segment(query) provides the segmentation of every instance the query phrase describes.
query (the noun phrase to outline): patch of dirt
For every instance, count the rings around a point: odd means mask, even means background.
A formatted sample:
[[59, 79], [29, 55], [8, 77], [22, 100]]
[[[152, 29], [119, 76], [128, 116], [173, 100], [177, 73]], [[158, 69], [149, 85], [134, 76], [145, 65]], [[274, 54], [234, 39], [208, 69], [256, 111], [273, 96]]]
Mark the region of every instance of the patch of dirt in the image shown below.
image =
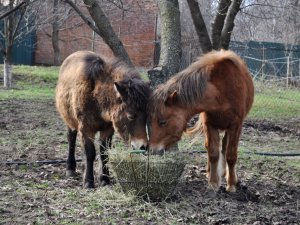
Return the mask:
[[245, 121], [244, 125], [244, 129], [251, 128], [253, 128], [259, 131], [275, 132], [278, 133], [285, 135], [290, 135], [295, 137], [300, 140], [300, 117], [298, 118], [290, 118], [285, 120], [279, 121], [256, 120], [255, 121], [251, 120], [249, 120]]
[[[169, 200], [156, 203], [149, 203], [123, 195], [118, 185], [106, 188], [97, 186], [95, 190], [89, 191], [82, 189], [81, 177], [84, 164], [78, 163], [78, 176], [74, 179], [65, 179], [65, 164], [45, 164], [5, 165], [2, 161], [25, 161], [30, 162], [38, 160], [55, 159], [65, 159], [67, 154], [66, 128], [56, 112], [53, 100], [8, 100], [0, 102], [0, 185], [0, 224], [151, 224], [251, 224], [255, 225], [272, 224], [300, 224], [300, 158], [274, 158], [240, 154], [237, 171], [240, 182], [236, 193], [225, 193], [225, 181], [223, 181], [221, 190], [215, 193], [207, 189], [207, 180], [205, 171], [206, 161], [206, 154], [193, 153], [189, 155], [191, 160], [185, 171], [177, 190]], [[247, 150], [291, 151], [300, 153], [299, 140], [300, 117], [283, 121], [246, 121], [240, 145]], [[76, 151], [76, 158], [82, 158], [82, 153], [78, 143]]]

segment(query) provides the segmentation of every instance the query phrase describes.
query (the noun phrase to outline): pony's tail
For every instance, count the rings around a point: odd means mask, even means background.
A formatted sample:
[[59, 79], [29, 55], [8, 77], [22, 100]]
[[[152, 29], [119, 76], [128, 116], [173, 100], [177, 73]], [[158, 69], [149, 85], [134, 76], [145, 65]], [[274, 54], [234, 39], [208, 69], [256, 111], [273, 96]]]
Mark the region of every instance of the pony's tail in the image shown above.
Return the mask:
[[103, 60], [98, 56], [91, 56], [86, 59], [87, 63], [87, 69], [86, 73], [89, 79], [95, 80], [100, 78], [104, 71], [104, 64], [105, 64]]
[[198, 120], [193, 127], [188, 128], [184, 133], [187, 135], [195, 135], [196, 133], [200, 134], [203, 133], [203, 129], [202, 122], [201, 118], [199, 116]]

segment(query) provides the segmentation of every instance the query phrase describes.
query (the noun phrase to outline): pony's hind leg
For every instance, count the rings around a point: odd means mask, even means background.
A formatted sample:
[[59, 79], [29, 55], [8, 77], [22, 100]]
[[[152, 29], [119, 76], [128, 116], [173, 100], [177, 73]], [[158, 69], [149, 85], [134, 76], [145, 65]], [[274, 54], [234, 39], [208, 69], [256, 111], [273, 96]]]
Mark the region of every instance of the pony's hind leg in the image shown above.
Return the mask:
[[86, 158], [84, 175], [83, 178], [83, 184], [84, 188], [94, 188], [94, 174], [93, 167], [96, 154], [95, 150], [94, 141], [94, 135], [90, 135], [82, 134], [81, 136], [82, 140], [82, 144], [84, 148]]
[[226, 131], [225, 134], [222, 140], [222, 151], [221, 149], [222, 157], [222, 168], [223, 174], [222, 172], [222, 177], [225, 177], [226, 175], [226, 151], [228, 143], [228, 134]]
[[110, 128], [104, 131], [100, 131], [100, 156], [101, 162], [99, 174], [100, 174], [99, 179], [101, 187], [102, 186], [108, 185], [110, 184], [109, 171], [109, 170], [106, 164], [107, 164], [108, 160], [107, 150], [111, 148], [112, 138], [114, 132], [113, 128]]
[[228, 142], [226, 150], [226, 156], [227, 166], [226, 177], [227, 185], [226, 190], [229, 192], [235, 192], [236, 190], [236, 186], [238, 179], [237, 180], [236, 169], [237, 155], [239, 139], [240, 137], [242, 126], [237, 126], [235, 127], [230, 129], [225, 132], [228, 132]]
[[219, 143], [220, 141], [218, 129], [216, 129], [210, 126], [204, 125], [205, 140], [205, 144], [208, 154], [208, 169], [209, 169], [208, 173], [209, 187], [216, 191], [218, 190], [221, 184], [221, 172], [220, 170], [222, 169], [220, 165]]
[[76, 167], [75, 152], [76, 140], [77, 134], [77, 130], [72, 130], [72, 129], [68, 127], [68, 135], [67, 133], [68, 139], [68, 156], [66, 164], [66, 176], [68, 177], [72, 177], [76, 176]]

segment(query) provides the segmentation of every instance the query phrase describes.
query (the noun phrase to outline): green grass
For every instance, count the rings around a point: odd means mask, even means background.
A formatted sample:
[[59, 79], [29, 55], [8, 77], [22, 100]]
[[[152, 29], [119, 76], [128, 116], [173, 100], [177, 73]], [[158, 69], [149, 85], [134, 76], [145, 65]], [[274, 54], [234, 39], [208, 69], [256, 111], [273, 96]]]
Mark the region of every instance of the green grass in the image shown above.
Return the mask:
[[251, 111], [249, 115], [249, 118], [259, 119], [263, 119], [267, 118], [272, 119], [280, 118], [295, 117], [300, 115], [300, 90], [294, 89], [287, 90], [281, 89], [269, 88], [265, 88], [264, 90], [256, 93], [253, 106]]
[[[57, 67], [30, 66], [19, 65], [18, 67], [16, 64], [13, 68], [13, 89], [7, 90], [0, 88], [0, 100], [7, 99], [38, 99], [53, 98], [55, 91], [55, 87], [58, 76], [58, 72], [59, 68]], [[3, 65], [1, 65], [0, 70], [3, 71]]]

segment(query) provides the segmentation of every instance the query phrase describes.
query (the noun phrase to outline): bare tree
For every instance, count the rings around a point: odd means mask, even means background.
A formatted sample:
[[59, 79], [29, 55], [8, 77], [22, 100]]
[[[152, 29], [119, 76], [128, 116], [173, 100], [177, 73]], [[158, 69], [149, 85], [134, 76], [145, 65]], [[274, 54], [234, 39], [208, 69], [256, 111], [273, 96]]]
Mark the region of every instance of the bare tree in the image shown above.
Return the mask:
[[28, 4], [22, 4], [17, 10], [13, 11], [16, 6], [21, 4], [21, 1], [15, 0], [9, 0], [6, 5], [2, 5], [6, 10], [12, 12], [8, 16], [4, 18], [4, 32], [0, 34], [4, 40], [4, 44], [1, 43], [0, 46], [4, 61], [4, 87], [9, 89], [12, 85], [12, 51], [14, 43], [24, 35], [25, 33], [30, 32], [28, 24], [24, 20], [28, 6]]
[[232, 32], [234, 27], [234, 21], [242, 3], [242, 0], [220, 0], [218, 5], [218, 9], [213, 23], [212, 24], [212, 29], [211, 40], [210, 40], [199, 6], [197, 0], [187, 0], [188, 4], [192, 17], [199, 39], [201, 47], [203, 52], [207, 52], [213, 49], [218, 49], [222, 48], [224, 49], [228, 49], [231, 37]]
[[[72, 12], [72, 8], [67, 4], [66, 4], [60, 0], [47, 0], [45, 1], [39, 1], [38, 8], [35, 4], [35, 10], [39, 10], [37, 21], [37, 25], [36, 27], [37, 31], [50, 38], [51, 38], [51, 41], [53, 49], [53, 65], [59, 66], [61, 62], [61, 57], [60, 44], [63, 40], [60, 37], [60, 32], [65, 29], [66, 21], [73, 16], [74, 12]], [[76, 26], [80, 25], [80, 23], [72, 23], [72, 26]]]
[[236, 27], [236, 31], [234, 34], [234, 38], [241, 41], [245, 40], [264, 41], [291, 44], [300, 44], [300, 19], [299, 21], [300, 13], [300, 4], [299, 0], [288, 0], [284, 1], [278, 0], [248, 0], [250, 1], [245, 1], [241, 8], [240, 12], [235, 21]]
[[188, 4], [195, 27], [199, 40], [199, 41], [201, 44], [202, 52], [208, 52], [212, 50], [212, 46], [213, 47], [209, 37], [209, 34], [206, 27], [205, 22], [200, 10], [199, 6], [198, 1], [194, 0], [187, 0]]
[[159, 66], [149, 71], [148, 72], [151, 81], [153, 86], [154, 86], [165, 81], [172, 75], [178, 72], [180, 64], [181, 56], [181, 37], [180, 16], [180, 12], [179, 7], [178, 0], [158, 0], [157, 2], [158, 4], [160, 20], [161, 46], [160, 55]]
[[212, 24], [212, 35], [211, 33], [212, 39], [212, 44], [214, 49], [218, 49], [220, 46], [221, 35], [224, 24], [228, 10], [231, 0], [220, 0], [214, 20]]
[[53, 0], [53, 15], [52, 30], [52, 44], [54, 52], [54, 57], [53, 61], [55, 66], [60, 65], [60, 56], [59, 39], [59, 18], [57, 13], [58, 11], [59, 4], [59, 0]]

